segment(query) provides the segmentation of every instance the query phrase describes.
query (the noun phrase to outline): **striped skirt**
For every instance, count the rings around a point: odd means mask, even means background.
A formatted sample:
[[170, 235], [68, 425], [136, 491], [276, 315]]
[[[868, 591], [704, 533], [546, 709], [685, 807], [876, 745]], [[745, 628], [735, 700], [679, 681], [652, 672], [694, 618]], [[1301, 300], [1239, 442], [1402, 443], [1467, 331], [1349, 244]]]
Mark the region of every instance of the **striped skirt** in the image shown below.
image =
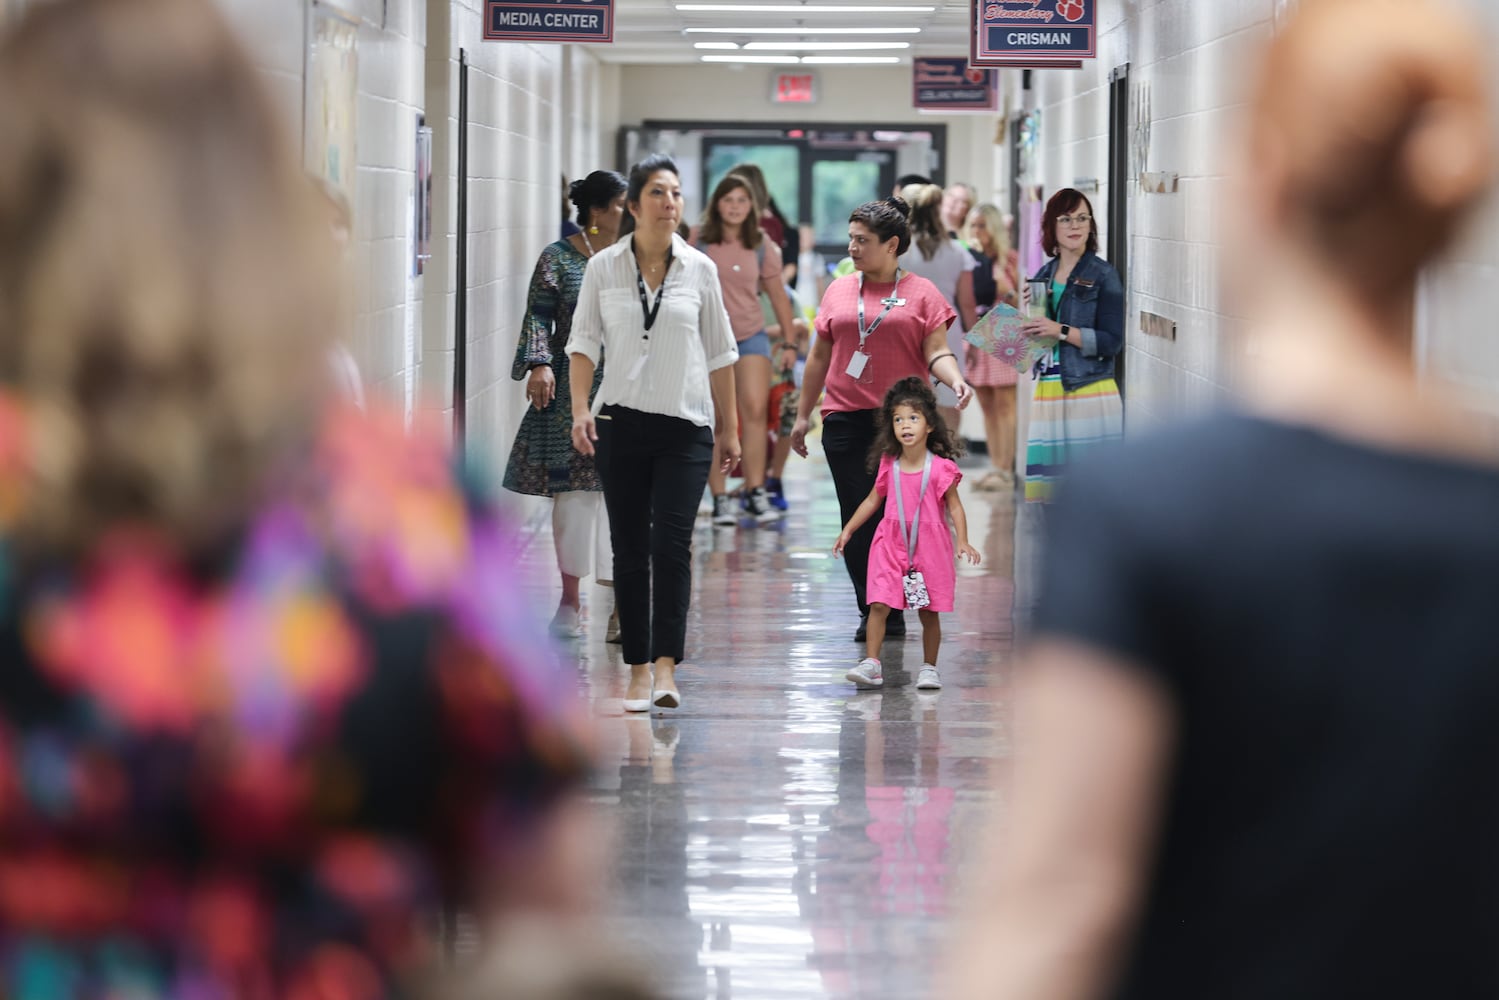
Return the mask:
[[1027, 502], [1049, 502], [1066, 465], [1081, 458], [1094, 448], [1122, 438], [1123, 417], [1122, 400], [1115, 380], [1111, 378], [1093, 383], [1073, 392], [1064, 391], [1059, 366], [1053, 365], [1035, 383], [1030, 419], [1026, 460], [1025, 498]]

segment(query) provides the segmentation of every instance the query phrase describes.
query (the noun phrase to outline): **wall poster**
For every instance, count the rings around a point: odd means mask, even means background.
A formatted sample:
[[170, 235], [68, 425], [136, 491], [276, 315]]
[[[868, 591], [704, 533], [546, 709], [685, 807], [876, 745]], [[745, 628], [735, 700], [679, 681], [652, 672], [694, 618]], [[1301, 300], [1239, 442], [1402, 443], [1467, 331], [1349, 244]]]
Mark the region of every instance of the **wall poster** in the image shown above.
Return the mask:
[[357, 167], [358, 19], [317, 0], [310, 0], [304, 98], [304, 165], [309, 172], [334, 184], [354, 205]]

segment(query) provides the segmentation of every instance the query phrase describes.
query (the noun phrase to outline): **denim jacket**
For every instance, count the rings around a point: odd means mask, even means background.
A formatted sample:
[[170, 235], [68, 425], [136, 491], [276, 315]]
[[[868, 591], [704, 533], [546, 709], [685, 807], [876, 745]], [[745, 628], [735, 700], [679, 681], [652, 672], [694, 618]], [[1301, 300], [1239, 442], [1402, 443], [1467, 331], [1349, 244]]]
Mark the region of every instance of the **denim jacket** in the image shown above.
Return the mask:
[[[1078, 347], [1066, 342], [1060, 346], [1060, 363], [1063, 386], [1066, 391], [1074, 391], [1092, 383], [1113, 377], [1115, 373], [1115, 357], [1124, 347], [1124, 297], [1121, 279], [1113, 267], [1094, 253], [1086, 252], [1074, 268], [1053, 319], [1078, 331], [1082, 346]], [[1044, 281], [1049, 290], [1059, 262], [1057, 257], [1044, 265], [1032, 280]]]

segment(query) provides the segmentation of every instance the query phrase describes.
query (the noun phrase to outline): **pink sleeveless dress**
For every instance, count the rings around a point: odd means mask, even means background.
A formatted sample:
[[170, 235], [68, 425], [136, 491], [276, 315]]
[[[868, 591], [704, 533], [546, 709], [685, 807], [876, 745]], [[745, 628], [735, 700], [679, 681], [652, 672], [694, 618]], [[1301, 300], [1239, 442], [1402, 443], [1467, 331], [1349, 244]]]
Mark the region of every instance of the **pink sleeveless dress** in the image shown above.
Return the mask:
[[[929, 485], [921, 504], [914, 566], [923, 574], [931, 604], [928, 609], [935, 612], [952, 612], [954, 603], [956, 568], [953, 537], [945, 511], [945, 494], [962, 480], [962, 473], [954, 462], [934, 455]], [[895, 458], [883, 456], [878, 469], [875, 488], [885, 497], [885, 508], [871, 545], [867, 583], [867, 602], [885, 604], [894, 609], [905, 609], [903, 578], [907, 569], [907, 553], [893, 489]], [[922, 475], [903, 472], [900, 477], [907, 516], [911, 517], [916, 509]]]

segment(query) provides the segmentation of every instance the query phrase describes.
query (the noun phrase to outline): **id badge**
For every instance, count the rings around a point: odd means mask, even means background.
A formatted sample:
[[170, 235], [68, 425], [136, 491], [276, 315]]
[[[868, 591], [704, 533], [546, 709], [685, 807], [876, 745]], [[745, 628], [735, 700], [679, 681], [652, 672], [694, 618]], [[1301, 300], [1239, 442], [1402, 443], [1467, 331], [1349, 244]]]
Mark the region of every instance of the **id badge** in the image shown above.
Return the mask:
[[861, 378], [870, 359], [869, 355], [861, 351], [856, 351], [852, 356], [845, 373], [851, 378], [856, 380]]
[[638, 380], [643, 371], [648, 359], [648, 355], [643, 354], [634, 362], [627, 375], [627, 380], [632, 382]]
[[923, 576], [919, 571], [913, 569], [908, 572], [903, 581], [906, 608], [912, 610], [924, 609], [930, 605], [930, 600]]

